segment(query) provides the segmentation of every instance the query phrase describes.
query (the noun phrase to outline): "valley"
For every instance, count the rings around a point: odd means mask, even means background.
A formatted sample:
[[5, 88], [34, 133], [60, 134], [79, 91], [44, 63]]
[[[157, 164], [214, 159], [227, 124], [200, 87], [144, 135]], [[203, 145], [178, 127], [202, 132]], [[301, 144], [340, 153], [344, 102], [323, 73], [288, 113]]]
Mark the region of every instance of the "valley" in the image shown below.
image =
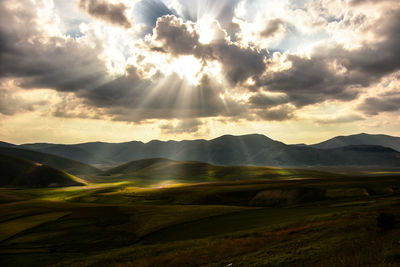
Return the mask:
[[[400, 262], [400, 226], [400, 176], [396, 165], [376, 167], [370, 166], [307, 166], [295, 167], [228, 165], [218, 165], [191, 160], [181, 161], [165, 158], [148, 158], [131, 161], [103, 171], [82, 163], [50, 154], [8, 146], [2, 150], [10, 153], [0, 157], [0, 170], [3, 174], [0, 192], [0, 266], [261, 266], [397, 266]], [[16, 154], [45, 161], [48, 165], [27, 159], [17, 158]], [[83, 169], [78, 176], [68, 173], [68, 169], [76, 173]], [[55, 169], [54, 164], [61, 166], [64, 170]]]

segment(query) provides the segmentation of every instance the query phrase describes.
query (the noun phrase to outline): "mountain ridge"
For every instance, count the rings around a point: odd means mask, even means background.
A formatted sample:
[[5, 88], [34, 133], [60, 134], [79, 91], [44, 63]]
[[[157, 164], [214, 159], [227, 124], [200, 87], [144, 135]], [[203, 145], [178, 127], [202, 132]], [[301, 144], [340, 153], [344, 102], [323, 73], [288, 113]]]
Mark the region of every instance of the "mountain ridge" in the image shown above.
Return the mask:
[[393, 136], [381, 134], [371, 134], [362, 133], [358, 134], [344, 136], [337, 136], [322, 142], [315, 144], [309, 146], [322, 149], [341, 147], [351, 145], [378, 145], [392, 148], [400, 152], [400, 137]]
[[[35, 144], [24, 144], [18, 147], [60, 156], [83, 162], [87, 164], [95, 164], [113, 166], [132, 161], [151, 158], [165, 158], [180, 161], [196, 161], [220, 165], [231, 165], [282, 166], [288, 167], [293, 166], [364, 166], [368, 165], [379, 166], [389, 166], [400, 167], [399, 157], [400, 153], [397, 149], [397, 143], [400, 148], [400, 137], [395, 137], [383, 135], [374, 135], [362, 134], [347, 136], [338, 136], [320, 143], [312, 145], [288, 145], [282, 142], [274, 140], [262, 134], [237, 135], [225, 135], [209, 140], [202, 139], [177, 141], [171, 140], [167, 141], [153, 140], [146, 143], [139, 141], [116, 143], [93, 142], [70, 145], [41, 143]], [[383, 149], [379, 147], [387, 147], [391, 150]]]

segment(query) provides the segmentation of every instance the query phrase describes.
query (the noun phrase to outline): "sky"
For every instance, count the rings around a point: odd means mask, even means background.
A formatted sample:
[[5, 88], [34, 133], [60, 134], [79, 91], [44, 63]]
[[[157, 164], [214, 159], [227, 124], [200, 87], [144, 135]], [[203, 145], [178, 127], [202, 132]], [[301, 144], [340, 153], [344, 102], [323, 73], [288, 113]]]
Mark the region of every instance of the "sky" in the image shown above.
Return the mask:
[[135, 140], [148, 141], [153, 140], [211, 139], [226, 134], [237, 135], [259, 133], [286, 143], [316, 143], [338, 135], [361, 133], [379, 133], [400, 136], [400, 1], [393, 0], [196, 0], [1, 0], [0, 6], [0, 140], [17, 144], [34, 142], [75, 143], [94, 141], [118, 142]]

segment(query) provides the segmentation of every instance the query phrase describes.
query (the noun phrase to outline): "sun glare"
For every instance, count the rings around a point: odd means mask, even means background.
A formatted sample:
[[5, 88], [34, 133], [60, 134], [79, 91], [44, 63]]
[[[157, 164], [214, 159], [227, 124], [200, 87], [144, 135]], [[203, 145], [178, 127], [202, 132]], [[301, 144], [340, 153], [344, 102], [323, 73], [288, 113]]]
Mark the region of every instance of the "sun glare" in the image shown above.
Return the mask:
[[202, 65], [198, 59], [197, 59], [193, 56], [182, 56], [173, 61], [174, 62], [170, 65], [171, 71], [177, 73], [180, 77], [185, 79], [189, 81], [191, 83], [195, 85], [197, 85], [201, 76]]
[[214, 39], [215, 31], [213, 26], [213, 22], [214, 22], [212, 18], [208, 16], [204, 16], [199, 20], [197, 22], [198, 31], [200, 36], [199, 41], [200, 43], [205, 44], [210, 44]]

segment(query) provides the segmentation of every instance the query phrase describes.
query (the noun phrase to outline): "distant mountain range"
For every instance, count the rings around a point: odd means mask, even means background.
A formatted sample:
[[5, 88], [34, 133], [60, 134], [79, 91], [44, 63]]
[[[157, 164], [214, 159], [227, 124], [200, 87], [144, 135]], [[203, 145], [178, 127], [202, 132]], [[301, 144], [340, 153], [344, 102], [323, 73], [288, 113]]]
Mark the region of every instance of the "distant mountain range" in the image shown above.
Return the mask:
[[346, 136], [338, 136], [323, 142], [316, 144], [312, 145], [312, 147], [325, 149], [342, 147], [352, 145], [373, 145], [386, 147], [391, 148], [400, 152], [400, 137], [395, 137], [381, 134], [377, 135], [372, 135], [363, 133], [361, 134]]
[[211, 140], [169, 141], [164, 142], [156, 140], [146, 143], [136, 141], [123, 143], [108, 143], [96, 142], [71, 145], [39, 143], [33, 144], [25, 144], [17, 146], [9, 143], [0, 143], [0, 154], [6, 154], [3, 149], [16, 149], [16, 147], [25, 151], [34, 151], [54, 155], [89, 164], [117, 165], [135, 160], [151, 158], [164, 158], [181, 161], [196, 161], [219, 165], [246, 165], [295, 167], [305, 166], [383, 166], [400, 167], [400, 138], [384, 135], [376, 135], [362, 134], [347, 136], [339, 136], [318, 144], [310, 145], [289, 145], [271, 139], [263, 135], [253, 134], [254, 135], [235, 136], [227, 135]]

